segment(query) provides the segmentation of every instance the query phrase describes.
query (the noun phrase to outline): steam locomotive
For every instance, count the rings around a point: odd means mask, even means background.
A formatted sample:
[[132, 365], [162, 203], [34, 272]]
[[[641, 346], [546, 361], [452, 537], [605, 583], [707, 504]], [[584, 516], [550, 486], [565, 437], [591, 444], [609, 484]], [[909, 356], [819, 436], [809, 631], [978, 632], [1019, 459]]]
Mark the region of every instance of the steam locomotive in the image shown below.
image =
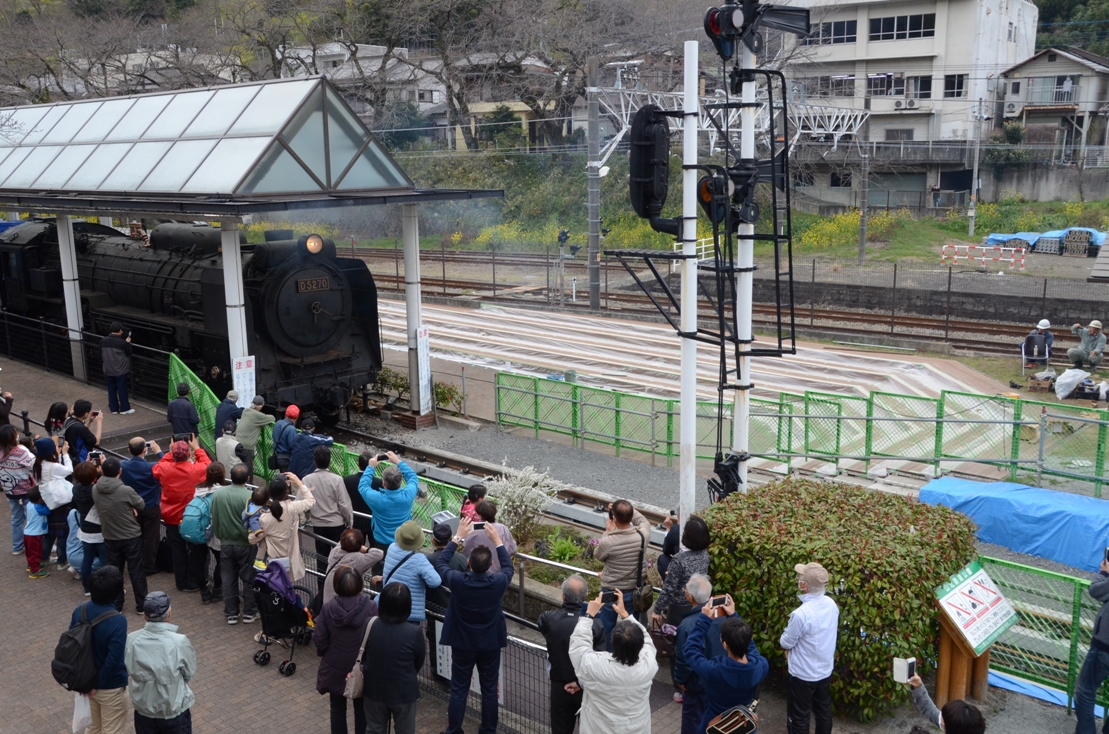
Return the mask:
[[[310, 405], [322, 418], [336, 417], [355, 391], [375, 379], [382, 364], [375, 281], [364, 261], [338, 257], [333, 241], [315, 235], [294, 239], [292, 231], [268, 231], [263, 244], [243, 244], [243, 270], [249, 349], [256, 359], [256, 391], [271, 405]], [[110, 322], [121, 322], [137, 344], [176, 353], [221, 396], [231, 387], [220, 229], [204, 223], [161, 223], [148, 236], [130, 236], [98, 223], [74, 221], [73, 225], [85, 328], [104, 335]], [[56, 224], [53, 219], [34, 219], [0, 233], [0, 264], [3, 307], [11, 312], [65, 323], [65, 315]]]

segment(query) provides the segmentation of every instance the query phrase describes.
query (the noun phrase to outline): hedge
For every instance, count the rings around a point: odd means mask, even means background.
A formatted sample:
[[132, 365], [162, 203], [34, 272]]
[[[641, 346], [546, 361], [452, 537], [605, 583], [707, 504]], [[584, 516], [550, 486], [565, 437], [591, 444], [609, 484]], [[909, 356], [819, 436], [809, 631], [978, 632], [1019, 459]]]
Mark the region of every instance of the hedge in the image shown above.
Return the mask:
[[795, 564], [816, 561], [824, 565], [831, 575], [828, 592], [840, 607], [840, 628], [831, 690], [836, 713], [852, 715], [865, 722], [891, 711], [909, 698], [907, 687], [892, 682], [892, 658], [916, 656], [920, 672], [934, 667], [939, 633], [938, 610], [934, 603], [934, 589], [976, 556], [975, 523], [950, 509], [867, 489], [803, 479], [786, 479], [733, 495], [705, 512], [712, 534], [710, 570], [716, 594], [727, 590], [736, 602], [737, 612], [751, 625], [758, 648], [769, 659], [772, 669], [786, 672], [786, 658], [778, 643], [792, 610], [799, 605]]

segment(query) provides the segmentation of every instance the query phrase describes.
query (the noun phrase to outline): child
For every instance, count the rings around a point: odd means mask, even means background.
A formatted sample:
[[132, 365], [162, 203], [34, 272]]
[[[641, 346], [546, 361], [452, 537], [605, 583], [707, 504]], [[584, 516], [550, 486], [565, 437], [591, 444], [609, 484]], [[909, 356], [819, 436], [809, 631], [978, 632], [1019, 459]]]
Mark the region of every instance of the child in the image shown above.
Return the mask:
[[[253, 489], [252, 495], [242, 514], [242, 521], [248, 533], [248, 542], [254, 546], [261, 542], [263, 535], [261, 528], [261, 517], [264, 512], [268, 512], [269, 493], [267, 486], [258, 486]], [[265, 566], [264, 562], [256, 560], [255, 567], [264, 570]]]
[[486, 487], [482, 484], [478, 483], [470, 486], [467, 495], [464, 499], [460, 509], [460, 517], [467, 518], [472, 521], [480, 521], [481, 519], [476, 510], [476, 505], [486, 497]]
[[42, 556], [42, 545], [43, 537], [47, 532], [47, 516], [51, 513], [42, 497], [37, 486], [28, 489], [27, 498], [29, 503], [26, 514], [26, 523], [24, 529], [24, 546], [27, 562], [27, 571], [30, 578], [35, 579], [44, 578], [49, 575], [45, 568], [41, 568]]

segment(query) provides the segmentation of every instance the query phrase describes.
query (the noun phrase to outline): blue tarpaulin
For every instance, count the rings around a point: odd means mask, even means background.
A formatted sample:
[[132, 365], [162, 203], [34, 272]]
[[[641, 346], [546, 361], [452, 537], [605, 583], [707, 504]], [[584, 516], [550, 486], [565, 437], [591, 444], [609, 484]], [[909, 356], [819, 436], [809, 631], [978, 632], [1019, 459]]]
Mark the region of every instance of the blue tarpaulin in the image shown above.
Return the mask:
[[1000, 545], [1014, 551], [1037, 556], [1096, 573], [1109, 542], [1109, 507], [1103, 499], [1003, 482], [989, 483], [945, 477], [930, 482], [920, 490], [920, 500], [924, 503], [947, 506], [967, 515], [979, 525], [978, 537], [981, 541]]
[[1040, 233], [1030, 232], [1020, 232], [1013, 234], [990, 233], [987, 237], [987, 246], [1004, 246], [1011, 239], [1018, 239], [1028, 243], [1035, 252], [1035, 244], [1041, 237], [1063, 239], [1068, 231], [1075, 230], [1091, 232], [1091, 244], [1099, 247], [1104, 244], [1107, 233], [1084, 227], [1075, 227], [1061, 230], [1057, 230]]

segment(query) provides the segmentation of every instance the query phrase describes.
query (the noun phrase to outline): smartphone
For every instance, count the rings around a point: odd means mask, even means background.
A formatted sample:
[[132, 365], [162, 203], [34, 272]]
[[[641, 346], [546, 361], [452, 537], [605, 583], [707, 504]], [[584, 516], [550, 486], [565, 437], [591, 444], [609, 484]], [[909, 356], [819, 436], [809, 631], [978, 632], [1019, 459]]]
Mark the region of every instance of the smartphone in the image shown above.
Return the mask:
[[91, 417], [95, 419], [96, 418], [100, 416], [101, 412], [100, 410], [93, 410], [91, 413]]
[[909, 679], [916, 674], [916, 662], [915, 658], [895, 658], [893, 660], [893, 678], [896, 683], [908, 683]]
[[103, 454], [99, 451], [90, 451], [88, 454], [88, 459], [98, 466], [100, 465], [102, 460]]
[[671, 508], [670, 513], [669, 513], [671, 517], [677, 518], [678, 514], [676, 510], [672, 509]]
[[911, 658], [907, 660], [908, 664], [907, 672], [910, 679], [916, 675], [916, 662], [915, 658]]
[[727, 596], [726, 595], [722, 596], [712, 597], [711, 603], [712, 607], [720, 607], [726, 605], [727, 601]]
[[1109, 546], [1107, 546], [1105, 550], [1105, 559], [1108, 563], [1109, 561]]
[[472, 529], [477, 530], [483, 530], [487, 523], [483, 521], [473, 522]]
[[376, 458], [377, 461], [386, 461], [389, 459], [388, 458], [387, 454], [378, 454]]
[[607, 604], [615, 603], [617, 599], [617, 592], [613, 591], [604, 591], [601, 597], [602, 603]]

